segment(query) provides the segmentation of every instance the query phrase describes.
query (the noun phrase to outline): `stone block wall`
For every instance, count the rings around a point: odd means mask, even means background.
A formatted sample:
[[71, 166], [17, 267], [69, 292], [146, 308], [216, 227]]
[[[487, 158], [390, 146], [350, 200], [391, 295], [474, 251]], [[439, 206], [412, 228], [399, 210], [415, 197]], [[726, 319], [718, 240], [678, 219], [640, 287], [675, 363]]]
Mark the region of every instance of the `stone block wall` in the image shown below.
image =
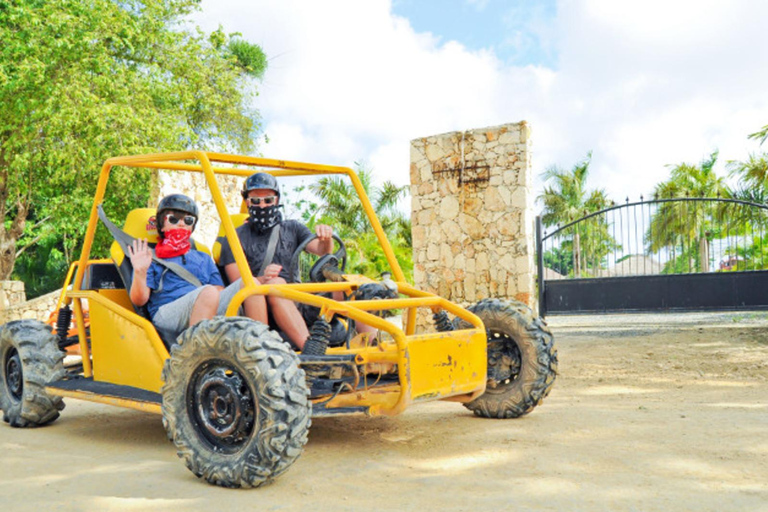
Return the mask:
[[[217, 212], [203, 174], [201, 173], [159, 171], [158, 176], [158, 189], [154, 195], [156, 199], [152, 206], [156, 206], [160, 199], [168, 194], [177, 193], [185, 194], [195, 200], [200, 210], [200, 220], [193, 237], [210, 248], [215, 240], [220, 224]], [[244, 179], [230, 176], [217, 176], [217, 182], [230, 213], [235, 213], [239, 212], [242, 199], [240, 193]]]
[[534, 307], [534, 227], [529, 127], [523, 122], [420, 138], [411, 141], [411, 180], [414, 272], [415, 286], [465, 305], [490, 297], [516, 299]]
[[41, 321], [47, 321], [48, 317], [55, 307], [61, 292], [60, 290], [55, 291], [29, 301], [26, 301], [24, 282], [18, 281], [0, 281], [0, 324], [15, 320], [26, 319], [33, 319]]

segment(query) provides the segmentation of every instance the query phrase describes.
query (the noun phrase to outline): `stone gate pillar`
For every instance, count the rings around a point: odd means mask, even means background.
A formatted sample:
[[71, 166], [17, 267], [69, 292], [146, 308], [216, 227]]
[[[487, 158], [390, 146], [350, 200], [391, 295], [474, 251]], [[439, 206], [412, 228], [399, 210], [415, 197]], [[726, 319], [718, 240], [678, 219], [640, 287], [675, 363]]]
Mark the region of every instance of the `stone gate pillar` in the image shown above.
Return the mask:
[[440, 295], [460, 304], [466, 304], [490, 297], [517, 299], [534, 308], [534, 226], [532, 188], [530, 166], [530, 134], [526, 121], [516, 123], [420, 138], [411, 141], [411, 185], [414, 265], [414, 279], [417, 287]]

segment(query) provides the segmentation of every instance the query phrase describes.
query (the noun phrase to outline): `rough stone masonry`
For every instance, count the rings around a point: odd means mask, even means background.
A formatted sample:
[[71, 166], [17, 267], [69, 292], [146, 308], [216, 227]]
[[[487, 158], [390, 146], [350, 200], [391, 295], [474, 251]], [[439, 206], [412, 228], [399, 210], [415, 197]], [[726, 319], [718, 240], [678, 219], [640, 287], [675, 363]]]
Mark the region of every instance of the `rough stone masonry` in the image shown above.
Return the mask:
[[523, 122], [419, 138], [411, 141], [411, 179], [414, 273], [415, 286], [462, 304], [469, 304], [488, 297], [517, 299], [534, 308], [534, 263], [532, 194], [529, 127]]

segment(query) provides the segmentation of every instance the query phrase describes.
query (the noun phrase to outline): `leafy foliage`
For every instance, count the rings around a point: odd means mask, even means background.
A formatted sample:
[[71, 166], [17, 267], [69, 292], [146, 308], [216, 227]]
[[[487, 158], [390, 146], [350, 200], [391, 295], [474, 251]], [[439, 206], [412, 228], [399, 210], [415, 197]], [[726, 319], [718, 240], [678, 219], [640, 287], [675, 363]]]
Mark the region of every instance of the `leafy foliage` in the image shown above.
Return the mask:
[[768, 235], [763, 234], [762, 236], [752, 238], [750, 244], [745, 246], [738, 246], [733, 248], [733, 253], [732, 260], [735, 260], [735, 264], [732, 264], [728, 270], [761, 270], [768, 269]]
[[[575, 164], [569, 172], [555, 166], [548, 169], [542, 175], [547, 185], [542, 193], [537, 199], [545, 204], [542, 216], [542, 221], [545, 226], [562, 225], [572, 222], [588, 214], [608, 207], [609, 202], [603, 189], [589, 190], [587, 186], [591, 156], [591, 151], [584, 160]], [[604, 216], [597, 216], [579, 223], [562, 234], [572, 242], [573, 265], [574, 273], [577, 277], [581, 275], [581, 270], [590, 267], [596, 268], [601, 265], [606, 255], [618, 246], [608, 232], [608, 226]]]
[[[110, 156], [196, 148], [250, 152], [259, 129], [258, 115], [250, 103], [256, 92], [253, 79], [262, 75], [267, 61], [258, 47], [218, 30], [208, 35], [185, 25], [186, 17], [199, 6], [197, 0], [62, 0], [50, 3], [37, 0], [13, 0], [0, 3], [0, 161], [0, 280], [10, 278], [17, 257], [42, 258], [55, 249], [69, 262], [84, 234], [101, 163]], [[153, 181], [150, 171], [113, 174], [105, 209], [114, 218], [122, 218], [130, 208], [147, 204]], [[107, 236], [99, 235], [94, 246], [94, 255], [106, 255]], [[25, 261], [19, 275], [29, 281], [34, 262]]]
[[[333, 226], [334, 230], [346, 243], [348, 254], [347, 272], [366, 275], [370, 277], [378, 277], [382, 272], [391, 271], [380, 244], [353, 184], [344, 178], [325, 177], [306, 187], [298, 187], [293, 191], [300, 196], [306, 191], [311, 192], [311, 197], [298, 200], [295, 204], [305, 222], [311, 227], [317, 224], [327, 224]], [[413, 270], [412, 253], [411, 222], [398, 208], [398, 203], [407, 193], [407, 186], [400, 187], [388, 181], [379, 186], [373, 185], [373, 171], [358, 163], [356, 167], [357, 174], [379, 220], [400, 265], [407, 278], [411, 280]]]
[[767, 139], [768, 141], [768, 124], [761, 129], [756, 132], [749, 135], [749, 138], [755, 139], [759, 139], [760, 140], [760, 144], [763, 144]]
[[554, 247], [548, 250], [543, 253], [544, 266], [562, 275], [566, 276], [571, 274], [573, 270], [573, 253], [569, 243], [567, 248], [564, 243], [561, 247]]
[[[682, 248], [673, 259], [681, 258], [681, 262], [672, 262], [667, 265], [671, 268], [691, 267], [692, 261], [696, 263], [692, 268], [703, 272], [708, 270], [709, 243], [712, 237], [711, 233], [714, 228], [713, 217], [717, 213], [710, 202], [692, 201], [663, 203], [652, 220], [645, 238], [651, 252], [657, 252], [666, 247], [678, 247]], [[715, 151], [698, 165], [683, 163], [672, 166], [670, 179], [655, 186], [654, 199], [719, 197], [727, 194], [727, 188], [723, 179], [715, 174], [714, 167], [719, 154]], [[698, 251], [698, 255], [692, 259], [692, 251]]]

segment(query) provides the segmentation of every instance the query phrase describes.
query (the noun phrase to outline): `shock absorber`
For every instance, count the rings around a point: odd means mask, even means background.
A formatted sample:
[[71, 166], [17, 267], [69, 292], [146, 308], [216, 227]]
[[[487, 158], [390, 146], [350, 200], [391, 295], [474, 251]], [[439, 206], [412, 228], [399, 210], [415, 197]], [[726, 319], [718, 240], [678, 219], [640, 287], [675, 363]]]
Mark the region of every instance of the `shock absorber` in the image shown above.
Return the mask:
[[447, 314], [444, 310], [442, 310], [433, 314], [433, 321], [435, 324], [435, 328], [440, 332], [446, 332], [455, 330], [452, 323]]
[[69, 305], [65, 305], [59, 309], [56, 324], [56, 333], [58, 340], [58, 345], [60, 349], [63, 349], [70, 345], [68, 341], [68, 334], [72, 316], [72, 311]]
[[310, 330], [309, 336], [306, 341], [302, 352], [303, 354], [312, 355], [325, 355], [329, 343], [332, 330], [330, 323], [325, 320], [322, 316], [319, 316]]

